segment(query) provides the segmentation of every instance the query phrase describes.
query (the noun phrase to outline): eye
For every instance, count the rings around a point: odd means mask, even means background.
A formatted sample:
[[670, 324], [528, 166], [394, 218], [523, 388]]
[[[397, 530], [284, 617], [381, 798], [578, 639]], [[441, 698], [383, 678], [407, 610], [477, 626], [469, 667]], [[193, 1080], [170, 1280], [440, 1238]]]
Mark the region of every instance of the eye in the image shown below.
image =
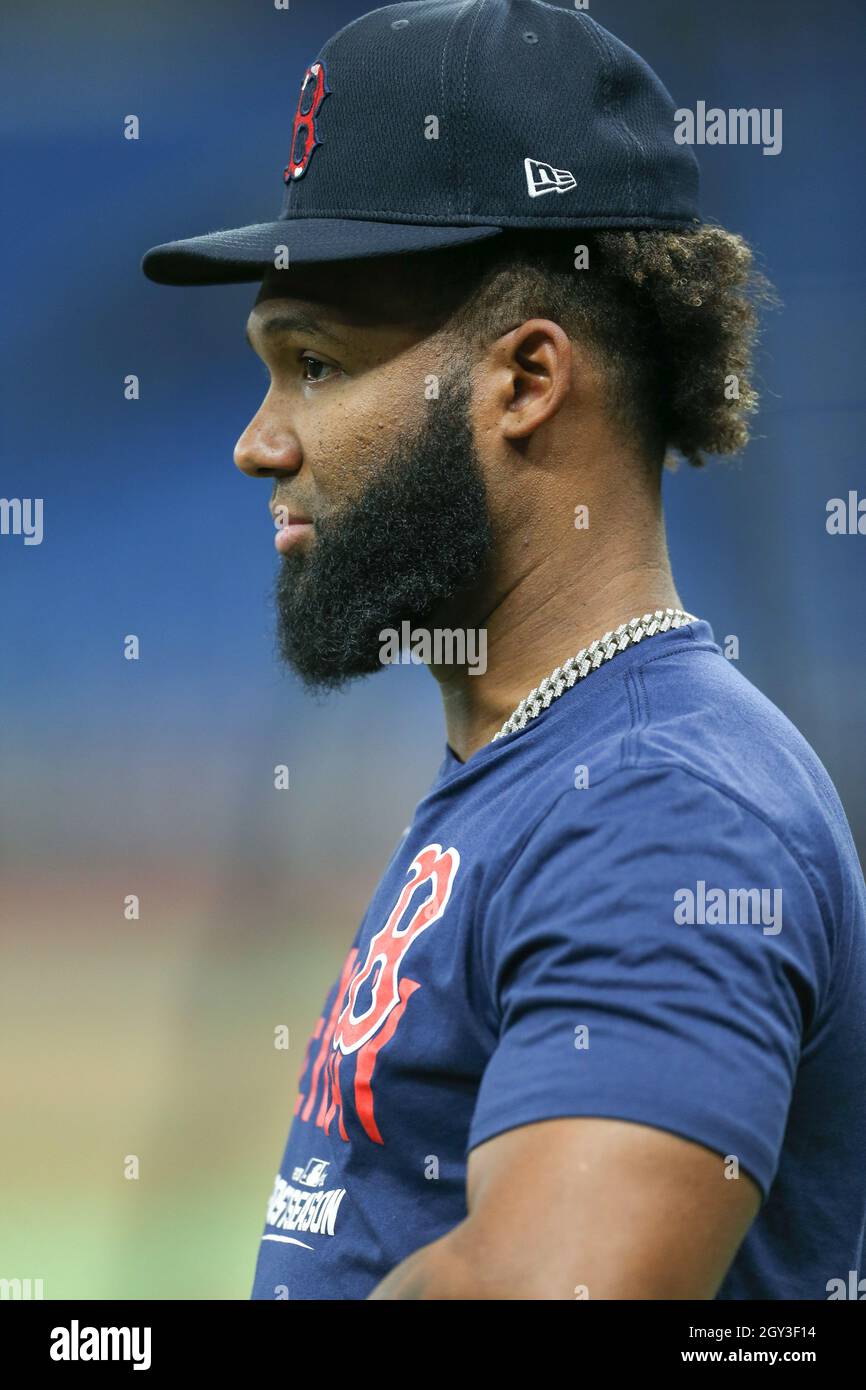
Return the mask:
[[[337, 370], [327, 363], [310, 354], [303, 354], [300, 359], [304, 369], [304, 381], [311, 383], [315, 383], [328, 379], [326, 375], [319, 374], [318, 369], [323, 369], [326, 371]], [[310, 374], [311, 369], [314, 374]]]

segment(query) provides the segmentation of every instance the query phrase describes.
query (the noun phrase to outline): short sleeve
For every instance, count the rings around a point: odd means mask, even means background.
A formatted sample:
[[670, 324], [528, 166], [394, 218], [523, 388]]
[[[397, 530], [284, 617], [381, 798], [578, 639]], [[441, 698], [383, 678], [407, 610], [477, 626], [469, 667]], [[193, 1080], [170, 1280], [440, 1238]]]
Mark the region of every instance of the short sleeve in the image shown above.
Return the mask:
[[803, 1041], [823, 1006], [830, 980], [828, 937], [806, 869], [785, 846], [782, 832], [765, 823], [758, 811], [682, 768], [664, 767], [616, 772], [595, 788], [569, 789], [545, 813], [490, 894], [482, 929], [482, 950], [498, 1017], [499, 1037], [482, 1079], [470, 1129], [468, 1150], [509, 1128], [556, 1117], [591, 1116], [622, 1119], [666, 1130], [738, 1159], [766, 1197], [777, 1169]]

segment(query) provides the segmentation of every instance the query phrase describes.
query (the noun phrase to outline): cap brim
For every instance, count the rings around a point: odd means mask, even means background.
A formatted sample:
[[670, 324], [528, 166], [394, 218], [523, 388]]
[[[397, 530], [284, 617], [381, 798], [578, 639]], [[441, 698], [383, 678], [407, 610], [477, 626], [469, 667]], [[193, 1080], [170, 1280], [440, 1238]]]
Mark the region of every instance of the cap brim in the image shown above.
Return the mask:
[[500, 234], [499, 226], [435, 226], [330, 218], [291, 218], [230, 229], [160, 245], [147, 251], [142, 260], [143, 274], [156, 283], [176, 285], [226, 284], [260, 280], [268, 268], [274, 266], [279, 248], [288, 248], [288, 266], [359, 259], [439, 249], [484, 240]]

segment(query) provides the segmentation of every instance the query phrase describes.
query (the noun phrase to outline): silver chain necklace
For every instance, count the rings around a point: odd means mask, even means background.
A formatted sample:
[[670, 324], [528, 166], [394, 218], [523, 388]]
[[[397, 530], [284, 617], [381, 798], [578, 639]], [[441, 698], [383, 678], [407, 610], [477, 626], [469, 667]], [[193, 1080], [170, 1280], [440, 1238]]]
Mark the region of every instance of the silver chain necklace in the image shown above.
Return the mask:
[[524, 727], [567, 690], [628, 647], [644, 639], [700, 620], [681, 609], [664, 608], [633, 619], [595, 640], [552, 672], [524, 698], [494, 736], [491, 742]]

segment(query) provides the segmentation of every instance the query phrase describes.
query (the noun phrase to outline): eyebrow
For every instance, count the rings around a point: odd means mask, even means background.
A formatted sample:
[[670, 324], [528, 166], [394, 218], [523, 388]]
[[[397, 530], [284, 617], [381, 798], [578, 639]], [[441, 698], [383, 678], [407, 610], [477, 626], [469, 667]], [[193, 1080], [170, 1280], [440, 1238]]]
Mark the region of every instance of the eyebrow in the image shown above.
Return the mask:
[[[297, 311], [280, 311], [273, 314], [263, 321], [259, 331], [264, 338], [272, 338], [284, 333], [308, 333], [317, 337], [329, 339], [338, 346], [344, 346], [343, 340], [327, 329], [312, 315]], [[245, 337], [248, 344], [253, 347], [248, 325], [245, 329]]]

